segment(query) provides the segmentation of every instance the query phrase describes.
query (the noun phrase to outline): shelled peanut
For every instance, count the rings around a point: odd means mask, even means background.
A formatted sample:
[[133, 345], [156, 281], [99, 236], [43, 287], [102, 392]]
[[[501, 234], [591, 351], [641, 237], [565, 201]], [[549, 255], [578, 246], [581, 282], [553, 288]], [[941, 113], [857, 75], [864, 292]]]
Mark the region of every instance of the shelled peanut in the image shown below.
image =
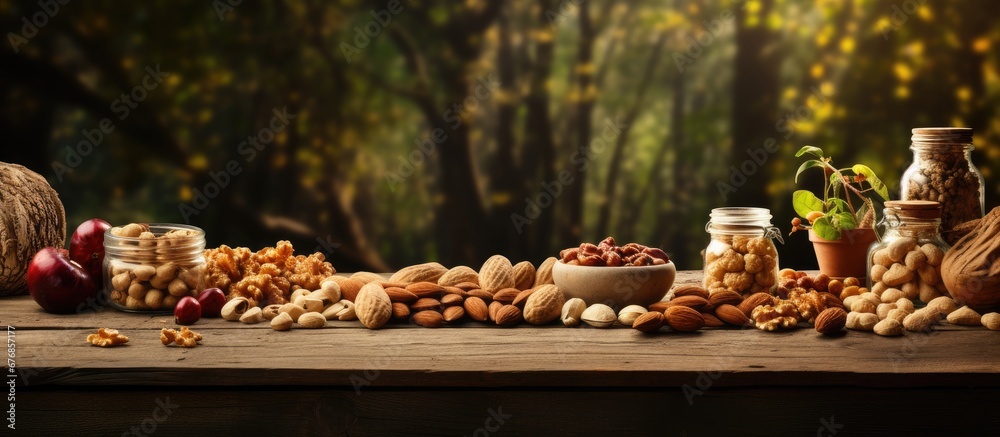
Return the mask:
[[172, 309], [180, 298], [186, 296], [195, 296], [202, 286], [203, 264], [181, 264], [170, 261], [162, 263], [135, 264], [113, 259], [110, 266], [110, 283], [111, 287], [110, 300], [133, 310], [163, 310]]
[[939, 247], [930, 243], [919, 245], [916, 239], [903, 236], [872, 252], [870, 275], [873, 291], [880, 294], [887, 290], [898, 290], [906, 299], [928, 302], [937, 297], [949, 295], [941, 278], [941, 263], [945, 252]]

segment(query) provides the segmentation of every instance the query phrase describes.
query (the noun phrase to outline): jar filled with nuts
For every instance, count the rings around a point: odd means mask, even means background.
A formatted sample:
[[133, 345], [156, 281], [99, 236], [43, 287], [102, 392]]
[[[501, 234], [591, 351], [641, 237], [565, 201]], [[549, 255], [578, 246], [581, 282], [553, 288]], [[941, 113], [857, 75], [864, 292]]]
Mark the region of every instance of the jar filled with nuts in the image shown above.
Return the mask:
[[880, 296], [887, 290], [894, 289], [899, 290], [903, 296], [913, 301], [929, 302], [933, 298], [948, 294], [941, 277], [941, 263], [945, 253], [950, 247], [942, 238], [939, 232], [941, 221], [942, 206], [937, 202], [925, 201], [890, 201], [885, 203], [884, 216], [880, 224], [885, 228], [882, 241], [873, 243], [868, 252], [869, 284], [870, 290]]
[[911, 149], [914, 154], [914, 161], [904, 173], [901, 180], [901, 200], [922, 200], [940, 202], [941, 208], [942, 236], [950, 244], [954, 244], [960, 235], [950, 232], [962, 223], [983, 217], [985, 213], [984, 196], [984, 178], [971, 160], [973, 130], [969, 128], [912, 128]]
[[773, 292], [777, 283], [778, 265], [778, 255], [772, 239], [776, 238], [783, 243], [780, 230], [772, 226], [770, 210], [763, 208], [728, 207], [713, 209], [705, 229], [711, 236], [711, 241], [704, 253], [704, 286], [712, 294], [724, 291], [731, 291], [747, 296], [759, 292]]
[[106, 297], [112, 307], [124, 311], [147, 312], [170, 312], [183, 296], [196, 296], [203, 288], [205, 240], [204, 232], [199, 228], [185, 225], [167, 224], [133, 224], [110, 228], [105, 234], [105, 259], [103, 264]]

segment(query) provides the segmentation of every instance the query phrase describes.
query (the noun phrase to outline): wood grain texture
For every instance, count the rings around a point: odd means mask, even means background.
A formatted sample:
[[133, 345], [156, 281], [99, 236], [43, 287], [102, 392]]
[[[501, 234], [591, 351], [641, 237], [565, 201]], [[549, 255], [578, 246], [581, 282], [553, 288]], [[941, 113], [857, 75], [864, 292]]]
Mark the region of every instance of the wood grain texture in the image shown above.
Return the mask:
[[[409, 325], [392, 325], [370, 332], [357, 322], [335, 322], [320, 330], [272, 331], [267, 324], [250, 325], [203, 318], [193, 328], [204, 335], [203, 345], [193, 349], [161, 346], [158, 329], [173, 325], [170, 315], [142, 315], [106, 310], [93, 314], [58, 316], [43, 313], [28, 296], [0, 299], [0, 322], [15, 327], [19, 422], [41, 432], [73, 426], [84, 434], [120, 434], [150, 418], [157, 400], [168, 397], [184, 411], [155, 424], [163, 435], [236, 433], [381, 435], [404, 434], [477, 435], [492, 407], [512, 416], [496, 435], [593, 435], [662, 433], [667, 423], [671, 434], [816, 434], [824, 419], [867, 434], [915, 430], [947, 433], [946, 424], [961, 423], [961, 431], [997, 430], [1000, 420], [993, 415], [976, 413], [1000, 395], [1000, 331], [944, 325], [927, 334], [908, 333], [900, 339], [852, 331], [831, 339], [805, 327], [790, 332], [766, 333], [751, 329], [707, 329], [686, 335], [663, 330], [650, 336], [621, 326], [608, 329], [556, 326], [503, 328], [468, 322], [454, 327], [427, 329]], [[127, 346], [111, 349], [93, 347], [85, 342], [86, 335], [103, 326], [119, 329], [132, 339]], [[928, 423], [887, 419], [914, 418], [913, 399], [937, 399], [934, 410], [948, 421]], [[680, 272], [680, 282], [700, 281], [700, 272]], [[885, 409], [873, 414], [874, 400]]]

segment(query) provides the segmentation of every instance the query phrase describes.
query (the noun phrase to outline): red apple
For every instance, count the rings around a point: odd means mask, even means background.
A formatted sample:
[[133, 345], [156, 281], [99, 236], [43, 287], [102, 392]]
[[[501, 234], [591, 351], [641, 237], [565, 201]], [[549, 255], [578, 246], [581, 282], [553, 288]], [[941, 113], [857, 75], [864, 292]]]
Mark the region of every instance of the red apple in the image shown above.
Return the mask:
[[223, 292], [218, 288], [210, 288], [202, 291], [197, 298], [201, 306], [201, 313], [203, 317], [212, 318], [221, 317], [221, 310], [226, 302], [226, 298]]
[[66, 250], [47, 247], [36, 253], [29, 265], [27, 275], [27, 283], [29, 291], [34, 300], [47, 312], [56, 313], [70, 313], [79, 310], [86, 301], [97, 297], [99, 289], [88, 273], [77, 263], [70, 259]]
[[201, 318], [202, 312], [201, 305], [198, 300], [191, 296], [185, 296], [179, 300], [174, 309], [175, 322], [180, 325], [190, 325], [195, 323]]
[[82, 266], [88, 273], [99, 289], [103, 287], [103, 262], [105, 254], [104, 245], [104, 239], [105, 231], [112, 227], [109, 223], [96, 217], [82, 223], [77, 227], [71, 238], [69, 253], [70, 259]]

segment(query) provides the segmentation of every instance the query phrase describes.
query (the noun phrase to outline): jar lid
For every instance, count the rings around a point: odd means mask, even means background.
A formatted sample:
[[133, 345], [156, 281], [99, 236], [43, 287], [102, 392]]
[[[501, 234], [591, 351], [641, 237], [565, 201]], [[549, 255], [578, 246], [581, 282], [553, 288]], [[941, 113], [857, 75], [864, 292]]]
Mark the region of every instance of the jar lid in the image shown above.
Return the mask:
[[911, 200], [898, 200], [896, 201], [887, 201], [884, 205], [887, 213], [891, 212], [895, 215], [900, 217], [922, 219], [940, 219], [942, 207], [940, 203], [935, 201]]
[[913, 128], [911, 131], [912, 135], [911, 142], [942, 144], [971, 144], [973, 141], [973, 129], [961, 127], [929, 127], [927, 128]]

